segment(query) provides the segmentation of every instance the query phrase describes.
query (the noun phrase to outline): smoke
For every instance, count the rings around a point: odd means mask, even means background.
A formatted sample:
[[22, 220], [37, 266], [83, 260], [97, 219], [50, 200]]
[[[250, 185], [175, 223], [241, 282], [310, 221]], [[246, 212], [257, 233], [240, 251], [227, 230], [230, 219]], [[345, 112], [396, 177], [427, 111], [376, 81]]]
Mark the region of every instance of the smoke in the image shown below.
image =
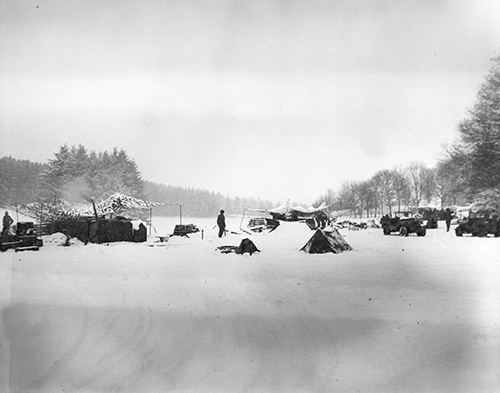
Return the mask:
[[93, 197], [88, 194], [83, 194], [81, 195], [84, 200], [90, 203], [94, 203], [95, 201]]
[[87, 182], [84, 177], [78, 177], [67, 183], [63, 186], [63, 199], [69, 202], [74, 203], [83, 203], [87, 202], [92, 203], [93, 201], [90, 188]]

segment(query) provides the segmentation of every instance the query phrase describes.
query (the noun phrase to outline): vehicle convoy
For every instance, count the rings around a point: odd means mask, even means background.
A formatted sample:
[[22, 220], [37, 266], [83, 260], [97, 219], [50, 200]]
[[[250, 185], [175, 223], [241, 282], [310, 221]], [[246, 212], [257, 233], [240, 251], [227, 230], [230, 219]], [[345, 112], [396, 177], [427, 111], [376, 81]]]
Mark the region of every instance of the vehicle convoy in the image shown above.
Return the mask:
[[34, 226], [33, 222], [18, 222], [15, 227], [15, 231], [10, 233], [6, 231], [0, 235], [0, 251], [5, 251], [9, 249], [15, 249], [16, 252], [19, 251], [31, 250], [36, 251], [43, 245], [42, 239], [38, 238]]
[[470, 211], [469, 216], [461, 221], [455, 229], [456, 236], [461, 236], [464, 234], [472, 234], [472, 236], [485, 237], [491, 234], [496, 237], [500, 237], [500, 219], [497, 212], [491, 209], [484, 209], [476, 212]]
[[390, 217], [387, 215], [383, 217], [380, 222], [384, 235], [389, 235], [394, 232], [398, 232], [402, 236], [407, 236], [411, 233], [415, 233], [421, 237], [426, 235], [426, 228], [423, 224], [420, 218], [413, 216], [408, 212], [396, 212], [394, 217]]

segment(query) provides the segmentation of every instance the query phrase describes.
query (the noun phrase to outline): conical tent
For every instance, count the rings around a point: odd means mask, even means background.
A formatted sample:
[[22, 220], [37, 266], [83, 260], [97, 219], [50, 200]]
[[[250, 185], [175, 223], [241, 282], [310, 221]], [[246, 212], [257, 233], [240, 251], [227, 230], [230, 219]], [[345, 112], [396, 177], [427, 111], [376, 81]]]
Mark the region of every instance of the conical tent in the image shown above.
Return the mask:
[[340, 253], [346, 251], [352, 250], [351, 246], [350, 246], [335, 228], [331, 228], [333, 230], [325, 231], [321, 229], [317, 229], [316, 231], [307, 243], [300, 250], [309, 253]]

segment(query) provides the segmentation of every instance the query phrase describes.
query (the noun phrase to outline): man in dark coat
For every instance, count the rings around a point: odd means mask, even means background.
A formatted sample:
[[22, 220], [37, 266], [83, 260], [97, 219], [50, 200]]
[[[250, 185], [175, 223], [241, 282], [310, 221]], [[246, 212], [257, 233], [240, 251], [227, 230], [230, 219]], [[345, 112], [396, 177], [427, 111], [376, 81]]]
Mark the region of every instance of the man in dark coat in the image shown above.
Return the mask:
[[452, 214], [450, 209], [448, 208], [447, 208], [444, 213], [444, 216], [446, 224], [447, 232], [449, 232], [450, 227], [452, 218]]
[[219, 233], [218, 235], [220, 239], [223, 235], [225, 231], [226, 226], [225, 221], [224, 210], [221, 210], [219, 215], [217, 218], [217, 224], [219, 228]]
[[11, 225], [14, 221], [13, 220], [10, 216], [6, 210], [4, 217], [3, 218], [3, 226], [2, 233], [8, 233], [9, 229]]

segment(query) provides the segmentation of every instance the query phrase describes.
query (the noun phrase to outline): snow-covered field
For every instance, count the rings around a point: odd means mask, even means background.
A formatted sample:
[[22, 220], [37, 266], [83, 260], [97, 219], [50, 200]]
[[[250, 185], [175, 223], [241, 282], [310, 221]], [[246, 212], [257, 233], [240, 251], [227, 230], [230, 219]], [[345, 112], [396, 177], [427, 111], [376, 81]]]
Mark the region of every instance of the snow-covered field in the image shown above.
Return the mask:
[[[343, 254], [308, 255], [298, 251], [313, 234], [304, 224], [284, 223], [275, 232], [251, 237], [262, 253], [251, 256], [223, 255], [213, 250], [219, 245], [238, 245], [242, 237], [234, 234], [218, 240], [213, 220], [183, 219], [205, 229], [203, 241], [198, 233], [189, 239], [171, 238], [165, 247], [125, 243], [63, 247], [48, 243], [38, 252], [0, 253], [0, 391], [11, 392], [368, 392], [500, 392], [500, 238], [458, 238], [442, 229], [429, 230], [426, 237], [384, 236], [381, 230], [341, 231], [354, 250]], [[157, 234], [171, 233], [176, 220], [156, 218], [154, 224]], [[239, 216], [231, 220], [229, 229], [239, 229]]]

